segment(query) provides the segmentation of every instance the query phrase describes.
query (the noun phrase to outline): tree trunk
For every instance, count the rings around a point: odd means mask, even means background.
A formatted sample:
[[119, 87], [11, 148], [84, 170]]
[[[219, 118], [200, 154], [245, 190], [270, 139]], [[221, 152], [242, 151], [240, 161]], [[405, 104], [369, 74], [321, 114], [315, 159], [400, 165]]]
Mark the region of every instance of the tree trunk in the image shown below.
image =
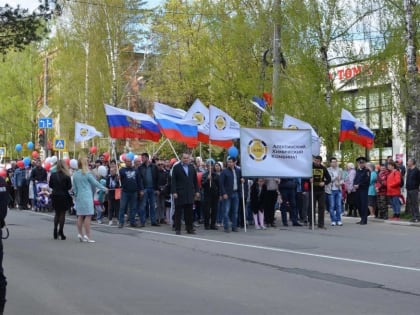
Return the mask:
[[420, 117], [418, 109], [419, 99], [420, 101], [417, 79], [418, 71], [416, 63], [416, 46], [415, 42], [416, 32], [416, 21], [414, 21], [413, 13], [416, 5], [416, 1], [408, 0], [404, 0], [405, 19], [406, 27], [406, 38], [407, 80], [407, 86], [406, 113], [407, 117], [406, 121], [407, 139], [406, 138], [407, 146], [407, 157], [411, 157], [418, 160], [420, 152]]

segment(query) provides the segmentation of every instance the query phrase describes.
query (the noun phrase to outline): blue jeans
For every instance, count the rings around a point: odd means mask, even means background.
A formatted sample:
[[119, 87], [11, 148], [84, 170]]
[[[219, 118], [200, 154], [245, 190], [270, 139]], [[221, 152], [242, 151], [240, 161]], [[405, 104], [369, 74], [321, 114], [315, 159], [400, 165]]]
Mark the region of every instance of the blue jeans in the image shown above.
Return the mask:
[[124, 216], [125, 212], [129, 209], [130, 217], [130, 222], [131, 224], [135, 224], [135, 216], [137, 212], [137, 196], [138, 192], [137, 191], [131, 192], [126, 192], [122, 191], [121, 194], [120, 206], [119, 213], [119, 224], [124, 224]]
[[216, 222], [219, 224], [221, 224], [223, 220], [224, 214], [223, 201], [221, 200], [219, 200], [218, 205], [218, 209]]
[[283, 202], [280, 206], [282, 221], [283, 225], [288, 225], [287, 214], [287, 202], [290, 208], [290, 218], [294, 225], [298, 223], [298, 216], [296, 204], [296, 191], [292, 189], [281, 189], [280, 192], [282, 199]]
[[394, 216], [396, 214], [400, 214], [401, 206], [400, 200], [399, 196], [392, 196], [390, 197], [390, 201], [392, 208]]
[[144, 190], [144, 194], [141, 200], [140, 211], [140, 216], [141, 224], [145, 224], [146, 220], [146, 208], [147, 204], [149, 205], [150, 215], [150, 220], [151, 224], [155, 224], [156, 222], [156, 213], [155, 209], [156, 205], [155, 200], [155, 190], [152, 188], [145, 188]]
[[224, 229], [227, 230], [229, 229], [229, 224], [230, 218], [232, 221], [232, 229], [236, 229], [237, 228], [238, 216], [239, 200], [239, 196], [237, 192], [235, 192], [227, 199], [223, 200], [224, 217], [223, 220]]
[[330, 214], [331, 222], [337, 222], [341, 221], [342, 205], [342, 195], [340, 190], [333, 190], [332, 189], [331, 194], [328, 194], [329, 202], [329, 210]]

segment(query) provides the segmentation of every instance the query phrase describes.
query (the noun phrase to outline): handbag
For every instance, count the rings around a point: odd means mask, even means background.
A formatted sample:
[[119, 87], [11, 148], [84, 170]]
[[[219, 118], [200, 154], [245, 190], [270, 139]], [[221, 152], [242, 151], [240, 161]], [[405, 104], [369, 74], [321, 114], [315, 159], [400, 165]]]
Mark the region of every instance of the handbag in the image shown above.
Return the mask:
[[121, 188], [115, 188], [115, 200], [120, 200], [121, 198]]

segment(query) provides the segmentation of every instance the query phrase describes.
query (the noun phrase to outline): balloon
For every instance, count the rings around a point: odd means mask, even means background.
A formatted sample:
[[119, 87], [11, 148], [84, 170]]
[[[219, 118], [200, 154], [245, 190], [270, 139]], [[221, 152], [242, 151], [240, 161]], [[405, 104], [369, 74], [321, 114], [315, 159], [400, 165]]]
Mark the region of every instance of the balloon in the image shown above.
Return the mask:
[[234, 146], [230, 147], [228, 150], [228, 154], [231, 158], [235, 158], [235, 159], [237, 158], [239, 153], [237, 148]]
[[16, 162], [16, 165], [20, 168], [24, 168], [25, 166], [24, 167], [24, 162], [21, 160], [20, 160]]
[[96, 146], [92, 146], [90, 149], [90, 153], [93, 154], [95, 154], [97, 151], [97, 147]]
[[103, 155], [105, 161], [109, 161], [110, 155], [110, 153], [108, 152], [104, 152]]
[[70, 166], [70, 159], [68, 158], [64, 158], [63, 161], [67, 164], [65, 165]]
[[56, 156], [52, 156], [50, 159], [50, 163], [52, 164], [56, 164], [57, 160], [57, 157]]
[[44, 165], [44, 167], [47, 172], [50, 171], [51, 165], [51, 163], [47, 162], [45, 162]]
[[124, 153], [120, 155], [120, 160], [121, 162], [125, 162], [126, 156], [126, 154]]
[[101, 164], [98, 168], [98, 174], [102, 177], [106, 177], [108, 173], [108, 171], [106, 167], [102, 165]]
[[7, 170], [4, 168], [0, 168], [0, 176], [2, 177], [6, 177], [7, 175]]
[[15, 149], [17, 152], [23, 151], [22, 150], [22, 145], [20, 144], [16, 144]]
[[171, 166], [172, 165], [176, 163], [177, 161], [177, 159], [176, 158], [172, 158], [170, 161]]
[[25, 157], [23, 160], [24, 166], [27, 167], [29, 166], [31, 161], [29, 157]]
[[32, 155], [32, 158], [37, 159], [39, 157], [39, 153], [37, 151], [33, 151], [31, 155]]
[[30, 150], [31, 150], [35, 147], [34, 146], [33, 142], [29, 141], [27, 144], [27, 148]]
[[52, 158], [48, 157], [45, 159], [45, 163], [51, 163], [51, 159]]
[[135, 155], [134, 157], [134, 153], [130, 152], [126, 154], [126, 158], [131, 159], [129, 160], [134, 161]]
[[71, 159], [69, 163], [69, 164], [71, 168], [76, 170], [77, 168], [78, 170], [78, 161], [75, 159]]

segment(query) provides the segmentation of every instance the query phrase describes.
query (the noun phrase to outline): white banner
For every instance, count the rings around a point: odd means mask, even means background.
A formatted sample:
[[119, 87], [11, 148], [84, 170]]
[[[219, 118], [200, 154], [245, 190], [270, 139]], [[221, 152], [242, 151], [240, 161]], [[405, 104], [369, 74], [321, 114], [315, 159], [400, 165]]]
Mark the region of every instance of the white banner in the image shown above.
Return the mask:
[[240, 131], [241, 167], [242, 175], [246, 177], [297, 177], [308, 178], [312, 177], [312, 143], [311, 130], [285, 130], [263, 129], [241, 128]]

